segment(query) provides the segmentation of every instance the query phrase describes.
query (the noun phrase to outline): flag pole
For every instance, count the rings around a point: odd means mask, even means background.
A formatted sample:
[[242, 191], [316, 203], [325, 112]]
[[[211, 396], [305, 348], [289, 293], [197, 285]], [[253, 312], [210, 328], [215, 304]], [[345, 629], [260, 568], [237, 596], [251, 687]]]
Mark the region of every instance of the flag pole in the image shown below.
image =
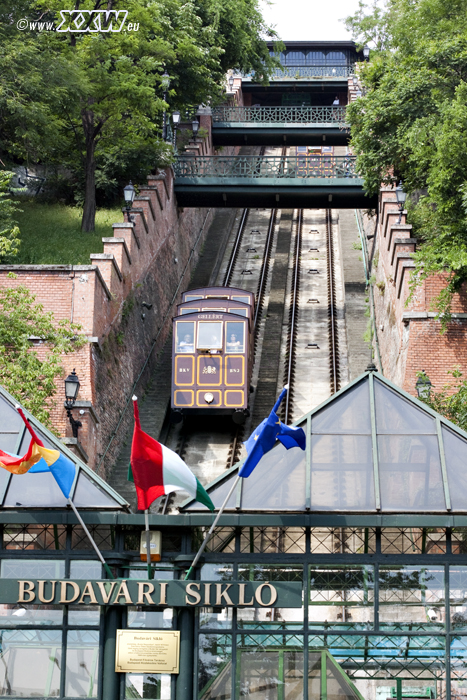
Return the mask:
[[241, 477], [237, 475], [237, 476], [217, 515], [206, 536], [193, 561], [185, 576], [184, 580], [188, 580], [191, 573], [194, 568], [198, 562], [213, 532], [215, 527], [218, 522], [221, 515], [225, 508]]
[[147, 562], [148, 580], [152, 579], [151, 555], [151, 549], [150, 545], [151, 543], [151, 539], [149, 527], [149, 509], [145, 509], [144, 513], [145, 515], [145, 521], [146, 543], [146, 548], [147, 550], [146, 554], [147, 558]]
[[68, 498], [68, 503], [71, 507], [74, 513], [86, 534], [98, 557], [105, 569], [109, 577], [113, 579], [115, 578], [93, 538], [82, 518], [71, 499], [72, 498]]

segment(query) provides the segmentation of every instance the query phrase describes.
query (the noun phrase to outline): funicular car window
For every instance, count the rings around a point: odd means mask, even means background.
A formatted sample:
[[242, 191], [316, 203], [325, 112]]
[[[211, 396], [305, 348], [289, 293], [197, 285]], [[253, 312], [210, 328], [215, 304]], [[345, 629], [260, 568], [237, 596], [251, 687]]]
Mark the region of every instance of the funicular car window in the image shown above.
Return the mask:
[[185, 353], [193, 353], [194, 351], [195, 322], [177, 322], [176, 327], [176, 352]]
[[180, 310], [180, 315], [183, 315], [195, 312], [199, 312], [200, 310], [200, 308], [188, 307], [189, 308], [184, 308]]
[[235, 315], [240, 315], [246, 317], [248, 317], [248, 309], [238, 308], [229, 308], [228, 311], [230, 313], [237, 314]]
[[222, 349], [222, 322], [207, 322], [201, 321], [198, 325], [198, 338], [197, 349]]
[[247, 296], [232, 296], [231, 300], [240, 302], [250, 304], [250, 298]]
[[221, 308], [219, 307], [202, 307], [201, 311], [202, 310], [203, 312], [208, 311], [226, 312], [227, 311], [226, 307]]
[[245, 323], [229, 322], [226, 325], [226, 353], [243, 353], [245, 348], [244, 339]]
[[184, 300], [185, 302], [199, 300], [199, 299], [203, 299], [205, 297], [202, 295], [186, 295]]

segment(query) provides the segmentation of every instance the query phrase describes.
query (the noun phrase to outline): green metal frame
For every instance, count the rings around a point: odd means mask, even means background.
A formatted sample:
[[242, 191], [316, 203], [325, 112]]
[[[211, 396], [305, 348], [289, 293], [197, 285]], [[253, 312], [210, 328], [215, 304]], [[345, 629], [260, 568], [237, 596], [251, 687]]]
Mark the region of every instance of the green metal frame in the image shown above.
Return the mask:
[[[274, 70], [270, 77], [270, 81], [277, 81], [285, 79], [292, 79], [299, 80], [321, 78], [331, 79], [340, 78], [347, 78], [355, 73], [354, 64], [342, 65], [325, 65], [303, 66], [283, 66]], [[242, 75], [242, 80], [254, 82], [255, 72]]]
[[347, 126], [345, 120], [346, 106], [306, 106], [302, 107], [292, 106], [279, 106], [271, 107], [263, 106], [257, 107], [235, 106], [223, 106], [212, 108], [213, 129], [220, 123], [225, 124], [277, 124], [333, 124], [340, 127]]

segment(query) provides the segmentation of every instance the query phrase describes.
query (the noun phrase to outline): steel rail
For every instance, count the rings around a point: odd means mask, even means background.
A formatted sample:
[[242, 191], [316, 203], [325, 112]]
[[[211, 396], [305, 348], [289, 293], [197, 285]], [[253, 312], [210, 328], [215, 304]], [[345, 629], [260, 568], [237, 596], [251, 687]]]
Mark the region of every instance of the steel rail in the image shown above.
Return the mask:
[[328, 283], [328, 300], [329, 322], [330, 365], [331, 385], [331, 392], [336, 393], [340, 387], [338, 349], [338, 339], [336, 321], [336, 306], [335, 291], [334, 268], [334, 257], [332, 227], [332, 213], [330, 209], [326, 209], [326, 216], [327, 259]]
[[243, 240], [243, 236], [246, 224], [248, 217], [249, 209], [244, 209], [242, 215], [235, 241], [229, 261], [227, 269], [225, 273], [222, 286], [227, 287], [229, 286], [240, 248], [240, 246]]
[[289, 326], [289, 338], [288, 357], [286, 377], [286, 383], [289, 387], [286, 397], [285, 404], [284, 421], [287, 425], [293, 402], [293, 368], [295, 356], [295, 337], [297, 321], [300, 273], [301, 245], [302, 241], [303, 209], [298, 211], [294, 258], [294, 273], [292, 282], [291, 299], [291, 306]]

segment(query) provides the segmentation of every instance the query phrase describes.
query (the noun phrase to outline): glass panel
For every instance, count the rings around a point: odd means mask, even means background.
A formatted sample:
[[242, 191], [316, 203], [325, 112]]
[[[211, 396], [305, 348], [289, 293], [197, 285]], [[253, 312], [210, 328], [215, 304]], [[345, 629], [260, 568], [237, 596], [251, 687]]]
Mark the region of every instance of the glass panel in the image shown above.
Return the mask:
[[359, 435], [312, 435], [311, 444], [311, 499], [312, 509], [319, 510], [357, 510], [362, 511], [375, 509], [373, 462], [371, 437]]
[[449, 566], [449, 576], [451, 624], [453, 630], [467, 630], [467, 567], [463, 566]]
[[243, 316], [248, 318], [248, 309], [244, 308], [240, 308], [236, 307], [238, 308], [229, 308], [228, 311], [230, 313]]
[[454, 510], [467, 511], [467, 472], [466, 468], [467, 460], [467, 441], [442, 425], [442, 432], [449, 489], [452, 509]]
[[341, 52], [337, 51], [330, 51], [326, 56], [326, 63], [329, 65], [347, 65], [347, 58], [345, 54]]
[[4, 502], [4, 506], [13, 507], [41, 507], [45, 508], [52, 507], [66, 507], [67, 501], [50, 471], [42, 473], [28, 473], [21, 475], [12, 475], [7, 494]]
[[0, 692], [2, 696], [48, 697], [59, 696], [60, 688], [61, 646], [61, 631], [41, 630], [1, 630], [0, 667]]
[[303, 697], [303, 638], [298, 636], [281, 636], [265, 635], [260, 637], [242, 635], [237, 638], [237, 660], [239, 679], [239, 698], [248, 697], [252, 700], [292, 700]]
[[243, 481], [242, 510], [303, 510], [305, 506], [305, 452], [297, 447], [287, 450], [282, 444], [278, 444], [264, 456], [249, 478]]
[[245, 331], [245, 323], [227, 322], [226, 337], [226, 353], [243, 353], [245, 350], [245, 341], [244, 337]]
[[[263, 608], [237, 608], [237, 616], [238, 626], [243, 628], [268, 630], [273, 629], [303, 629], [304, 609], [300, 608], [265, 607]], [[290, 581], [303, 583], [303, 567], [295, 565], [288, 566], [252, 564], [238, 564], [238, 581], [263, 581], [267, 582], [282, 581]]]
[[376, 552], [376, 533], [375, 528], [356, 528], [346, 527], [344, 528], [311, 528], [310, 535], [310, 549], [311, 553], [321, 553], [332, 554], [336, 553], [357, 554], [371, 554]]
[[38, 550], [63, 550], [66, 546], [66, 527], [62, 525], [36, 525], [9, 524], [4, 526], [3, 537], [4, 547], [9, 550], [29, 550], [33, 549]]
[[200, 322], [198, 325], [198, 336], [197, 349], [222, 349], [222, 322]]
[[98, 690], [99, 646], [99, 634], [97, 631], [83, 630], [76, 630], [67, 632], [67, 654], [66, 661], [65, 694], [71, 697], [97, 697]]
[[311, 652], [308, 657], [309, 661], [308, 674], [308, 694], [309, 700], [321, 700], [321, 653], [317, 653]]
[[[115, 546], [115, 526], [97, 525], [88, 525], [88, 528], [99, 549], [104, 550], [112, 550]], [[72, 528], [72, 535], [71, 548], [75, 550], [90, 550], [94, 551], [90, 541], [86, 533], [81, 525], [74, 525]], [[139, 538], [138, 540], [138, 551], [139, 549]]]
[[16, 448], [18, 440], [18, 432], [6, 432], [0, 431], [0, 448], [4, 451], [9, 453], [16, 454]]
[[238, 296], [236, 295], [231, 297], [232, 300], [248, 304], [250, 305], [250, 298], [247, 296]]
[[445, 503], [437, 437], [426, 435], [422, 437], [405, 435], [378, 435], [378, 453], [382, 506], [382, 510], [411, 511], [439, 511], [446, 509]]
[[0, 606], [0, 623], [2, 626], [7, 625], [17, 626], [30, 625], [38, 626], [45, 625], [53, 626], [62, 624], [63, 618], [63, 607], [59, 606], [45, 605], [4, 604]]
[[463, 554], [467, 553], [467, 528], [451, 528], [451, 548], [453, 554]]
[[340, 630], [371, 629], [373, 625], [374, 615], [374, 572], [372, 566], [311, 566], [310, 572], [309, 628], [324, 627]]
[[120, 509], [122, 506], [109, 495], [98, 483], [93, 481], [81, 469], [73, 499], [76, 507], [89, 508], [116, 508]]
[[202, 299], [205, 297], [202, 295], [193, 295], [185, 294], [184, 302], [185, 301], [192, 301]]
[[1, 564], [0, 573], [2, 578], [25, 579], [43, 579], [50, 580], [63, 579], [65, 576], [65, 562], [62, 560], [53, 560], [45, 559], [2, 559]]
[[[24, 454], [27, 450], [30, 444], [31, 440], [31, 436], [29, 432], [25, 430], [21, 444], [17, 454]], [[42, 441], [47, 448], [56, 449], [57, 445], [52, 443], [44, 434], [39, 428], [33, 426], [35, 431], [38, 436]], [[20, 476], [25, 476], [24, 474]]]
[[68, 625], [85, 626], [97, 626], [100, 621], [100, 607], [95, 605], [82, 605], [78, 606], [69, 606], [68, 611]]
[[414, 435], [415, 434], [436, 434], [436, 422], [431, 416], [413, 404], [384, 385], [375, 378], [374, 387], [375, 385], [376, 423], [378, 434]]
[[286, 55], [286, 65], [291, 66], [300, 66], [305, 65], [305, 56], [304, 52], [300, 51], [289, 51]]
[[240, 552], [245, 553], [304, 553], [306, 548], [305, 529], [301, 528], [275, 527], [244, 527], [241, 533]]
[[[174, 570], [169, 568], [166, 564], [164, 568], [153, 565], [153, 580], [174, 580]], [[137, 568], [131, 568], [129, 571], [129, 578], [134, 579], [147, 579], [147, 566], [143, 567], [142, 566]]]
[[195, 322], [176, 322], [176, 352], [185, 353], [193, 353], [194, 351]]
[[3, 447], [4, 433], [13, 433], [17, 435], [23, 428], [24, 424], [22, 419], [18, 412], [14, 408], [6, 399], [0, 396], [0, 439], [2, 442], [0, 445], [1, 449], [6, 450], [8, 449]]
[[[211, 552], [235, 553], [235, 537], [236, 535], [235, 528], [227, 527], [218, 527], [220, 528], [215, 528], [206, 546], [205, 551]], [[192, 548], [197, 551], [207, 535], [209, 528], [205, 526], [205, 528], [194, 529], [193, 534]]]
[[381, 552], [385, 554], [444, 554], [446, 551], [446, 532], [444, 528], [382, 528], [381, 533]]
[[202, 565], [200, 573], [200, 579], [206, 581], [229, 581], [233, 580], [233, 564], [222, 564], [208, 563]]
[[[209, 495], [216, 509], [220, 508], [232, 486], [232, 480], [236, 478], [236, 474], [234, 474], [228, 478], [218, 486], [209, 489]], [[184, 510], [190, 511], [191, 510], [208, 510], [206, 506], [196, 501], [189, 506]], [[231, 496], [226, 506], [226, 509], [230, 509], [235, 508], [236, 502], [236, 489]], [[252, 477], [249, 477], [248, 481]]]
[[379, 606], [380, 624], [384, 627], [389, 629], [409, 631], [430, 631], [443, 630], [445, 621], [444, 594], [444, 569], [433, 567], [419, 567], [405, 566], [403, 567], [381, 567], [379, 575]]
[[70, 579], [102, 579], [102, 565], [99, 561], [89, 560], [70, 560]]
[[311, 51], [307, 53], [306, 60], [307, 65], [324, 65], [325, 59], [324, 53], [320, 51]]
[[180, 314], [180, 315], [184, 315], [195, 312], [199, 312], [200, 310], [200, 308], [190, 307], [186, 308], [182, 308]]
[[312, 433], [337, 434], [360, 434], [371, 435], [369, 386], [368, 381], [362, 381], [337, 398], [316, 414], [312, 416]]
[[230, 635], [214, 635], [200, 634], [199, 639], [198, 687], [198, 696], [200, 700], [230, 700], [231, 696], [232, 662], [231, 664], [232, 652], [232, 644]]
[[168, 629], [172, 628], [173, 622], [173, 609], [171, 608], [156, 609], [131, 607], [130, 605], [127, 609], [127, 626], [130, 627], [154, 629]]
[[342, 671], [338, 670], [329, 657], [326, 657], [326, 664], [327, 700], [360, 700], [359, 696], [351, 686], [349, 681], [345, 677]]
[[125, 698], [128, 699], [142, 698], [150, 700], [170, 700], [171, 694], [171, 676], [166, 674], [152, 674], [125, 674]]

